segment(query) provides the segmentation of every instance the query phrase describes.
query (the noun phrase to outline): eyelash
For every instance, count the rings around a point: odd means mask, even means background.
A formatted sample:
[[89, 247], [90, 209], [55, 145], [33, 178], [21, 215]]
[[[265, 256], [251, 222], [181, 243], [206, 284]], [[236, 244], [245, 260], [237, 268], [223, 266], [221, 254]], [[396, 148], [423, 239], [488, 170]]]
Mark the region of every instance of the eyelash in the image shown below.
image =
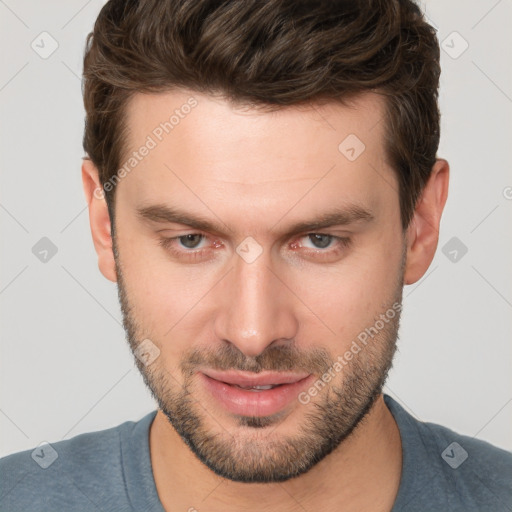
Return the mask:
[[[190, 235], [199, 235], [203, 237], [202, 241], [208, 236], [203, 233], [186, 233], [186, 234], [170, 238], [163, 238], [159, 240], [159, 245], [176, 257], [182, 259], [187, 259], [191, 261], [195, 261], [202, 258], [211, 249], [185, 250], [187, 249], [179, 250], [174, 247], [175, 243], [180, 239]], [[307, 237], [311, 235], [318, 235], [330, 237], [332, 241], [337, 243], [334, 249], [328, 248], [324, 250], [322, 249], [310, 249], [306, 248], [306, 252], [315, 256], [320, 256], [320, 259], [334, 256], [351, 245], [352, 241], [350, 238], [342, 237], [319, 232], [320, 233], [313, 232], [300, 236], [299, 239]], [[295, 241], [292, 245], [296, 245]]]

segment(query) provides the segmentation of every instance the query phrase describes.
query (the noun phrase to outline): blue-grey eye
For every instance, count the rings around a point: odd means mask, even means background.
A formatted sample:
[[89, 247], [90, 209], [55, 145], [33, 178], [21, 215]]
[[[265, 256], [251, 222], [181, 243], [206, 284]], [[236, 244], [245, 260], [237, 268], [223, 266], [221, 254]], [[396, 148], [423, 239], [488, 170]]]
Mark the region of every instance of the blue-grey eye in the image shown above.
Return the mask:
[[308, 236], [311, 241], [316, 248], [323, 249], [328, 247], [332, 241], [333, 237], [332, 235], [316, 234], [309, 234]]
[[201, 241], [203, 237], [203, 235], [199, 234], [188, 234], [182, 236], [178, 238], [183, 246], [189, 249], [193, 249], [197, 248], [197, 246]]

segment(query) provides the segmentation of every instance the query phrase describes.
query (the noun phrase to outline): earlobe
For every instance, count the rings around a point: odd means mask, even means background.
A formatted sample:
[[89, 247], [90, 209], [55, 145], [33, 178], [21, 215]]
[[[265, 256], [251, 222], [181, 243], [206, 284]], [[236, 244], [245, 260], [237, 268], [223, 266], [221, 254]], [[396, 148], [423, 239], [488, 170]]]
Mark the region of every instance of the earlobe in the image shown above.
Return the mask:
[[82, 172], [82, 178], [84, 191], [89, 210], [89, 216], [91, 232], [95, 249], [98, 255], [98, 265], [100, 270], [105, 277], [114, 282], [118, 281], [116, 272], [111, 233], [111, 223], [107, 205], [99, 178], [98, 170], [90, 159], [83, 159]]
[[438, 159], [432, 169], [431, 175], [420, 197], [417, 202], [414, 214], [406, 233], [407, 247], [407, 258], [404, 277], [404, 284], [412, 284], [418, 281], [425, 273], [433, 260], [439, 239], [439, 229], [442, 213], [447, 199], [449, 182], [449, 165], [446, 160]]

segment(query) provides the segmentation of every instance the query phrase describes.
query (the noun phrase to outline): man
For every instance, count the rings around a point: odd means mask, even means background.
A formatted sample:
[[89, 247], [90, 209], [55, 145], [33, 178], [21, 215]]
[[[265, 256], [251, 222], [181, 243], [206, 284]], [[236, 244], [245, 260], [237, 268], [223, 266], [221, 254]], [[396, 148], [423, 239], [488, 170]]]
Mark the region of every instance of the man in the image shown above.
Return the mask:
[[438, 92], [439, 50], [435, 34], [412, 1], [301, 1], [113, 0], [104, 5], [88, 41], [84, 63], [85, 126], [83, 176], [93, 239], [103, 276], [117, 283], [126, 332], [138, 367], [160, 408], [139, 421], [2, 458], [1, 510], [295, 511], [299, 510], [354, 511], [512, 510], [512, 454], [484, 442], [460, 435], [442, 426], [418, 422], [382, 391], [396, 349], [403, 285], [417, 282], [428, 269], [437, 247], [439, 223], [448, 193], [449, 163], [436, 157], [439, 140]]

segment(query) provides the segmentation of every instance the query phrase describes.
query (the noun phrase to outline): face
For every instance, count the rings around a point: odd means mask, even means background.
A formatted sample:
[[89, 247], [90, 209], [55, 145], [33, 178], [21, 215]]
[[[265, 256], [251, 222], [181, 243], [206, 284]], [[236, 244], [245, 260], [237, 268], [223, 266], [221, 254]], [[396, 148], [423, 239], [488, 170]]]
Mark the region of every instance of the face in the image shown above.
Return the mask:
[[[184, 91], [156, 95], [136, 95], [128, 106], [129, 147], [126, 160], [143, 145], [152, 146], [118, 182], [115, 192], [115, 248], [117, 280], [127, 336], [134, 353], [141, 347], [151, 354], [146, 364], [136, 358], [140, 371], [163, 412], [197, 457], [217, 474], [236, 481], [253, 482], [283, 481], [308, 471], [354, 431], [381, 392], [394, 352], [398, 329], [405, 260], [404, 234], [401, 228], [397, 180], [383, 153], [383, 99], [368, 93], [348, 105], [332, 104], [304, 108], [290, 107], [273, 112], [235, 108], [223, 100]], [[182, 114], [171, 128], [163, 124], [177, 108]], [[194, 108], [182, 108], [192, 96], [196, 102]]]

